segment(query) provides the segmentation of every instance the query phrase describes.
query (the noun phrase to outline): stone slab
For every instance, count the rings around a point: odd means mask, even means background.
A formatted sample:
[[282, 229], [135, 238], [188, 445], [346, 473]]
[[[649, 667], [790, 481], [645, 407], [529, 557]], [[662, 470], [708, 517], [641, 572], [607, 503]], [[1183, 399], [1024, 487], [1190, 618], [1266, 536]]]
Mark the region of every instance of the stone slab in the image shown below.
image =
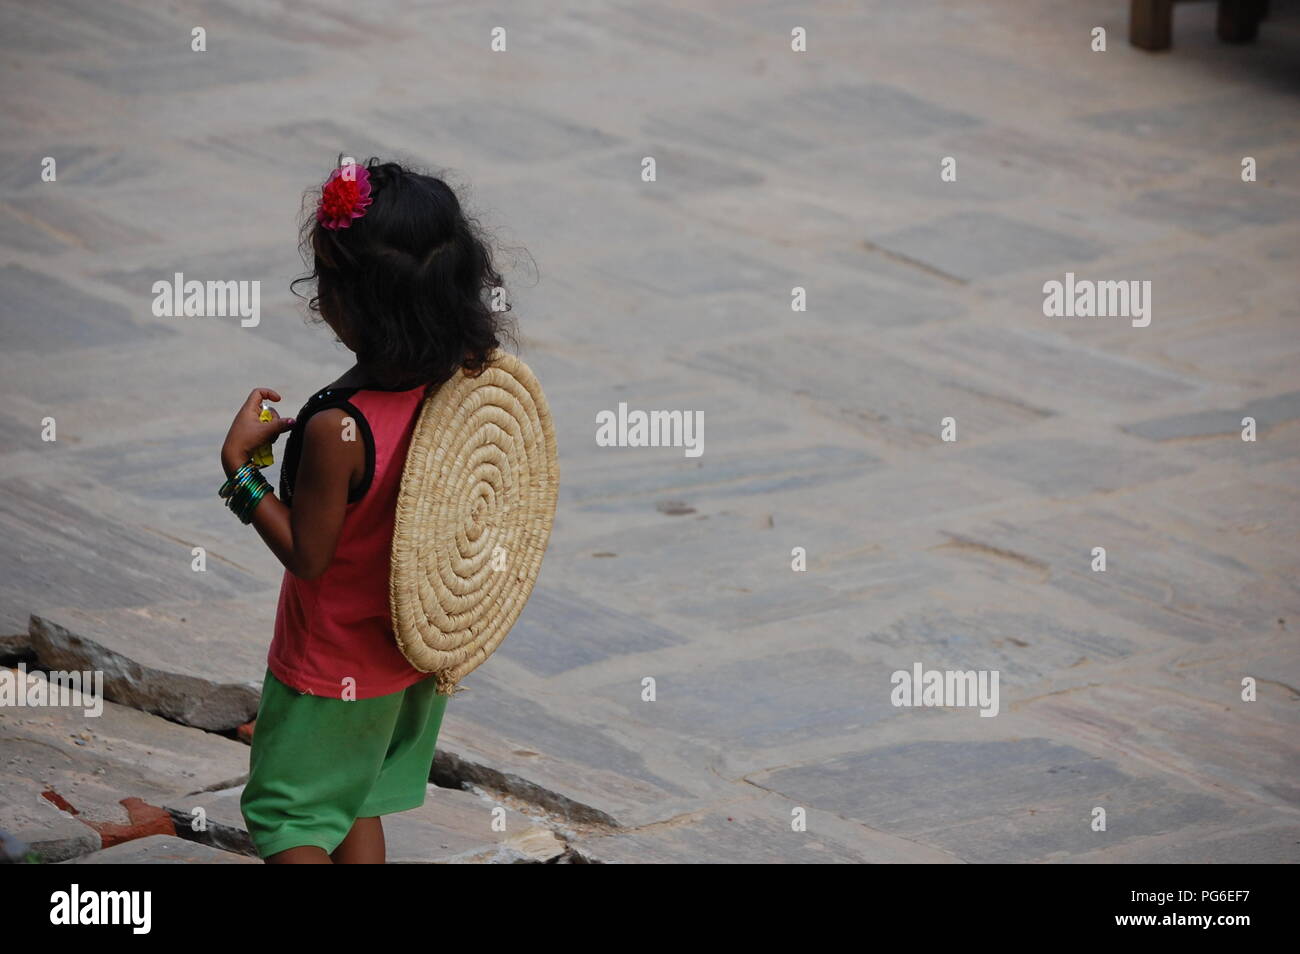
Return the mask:
[[[424, 806], [383, 817], [388, 863], [409, 864], [434, 863], [545, 863], [555, 860], [566, 850], [563, 841], [546, 825], [492, 799], [470, 792], [429, 785]], [[257, 858], [238, 803], [243, 790], [242, 786], [201, 793], [182, 800], [172, 800], [165, 806], [185, 837], [212, 848]]]
[[[114, 302], [95, 297], [58, 278], [37, 272], [23, 266], [11, 264], [0, 267], [0, 280], [7, 291], [0, 303], [0, 324], [4, 329], [5, 350], [52, 352], [73, 348], [122, 342], [145, 337], [149, 332], [132, 322], [126, 309]], [[29, 320], [33, 314], [40, 314], [40, 321]]]
[[666, 746], [648, 746], [642, 737], [611, 721], [616, 711], [601, 699], [583, 697], [559, 704], [544, 692], [522, 693], [501, 666], [487, 666], [477, 671], [449, 706], [440, 736], [440, 751], [454, 753], [458, 762], [456, 776], [484, 786], [516, 793], [571, 821], [616, 826], [643, 824], [669, 817], [698, 796], [726, 787], [707, 767], [708, 749], [683, 739]]
[[1300, 122], [1292, 111], [1270, 97], [1259, 97], [1252, 92], [1235, 92], [1199, 97], [1179, 97], [1177, 101], [1089, 113], [1079, 119], [1083, 124], [1131, 140], [1153, 140], [1171, 146], [1210, 148], [1227, 150], [1252, 149], [1293, 142], [1300, 133]]
[[995, 213], [969, 212], [944, 216], [935, 221], [905, 228], [872, 238], [873, 243], [889, 251], [924, 264], [963, 281], [975, 281], [1001, 274], [1061, 264], [1065, 271], [1098, 258], [1106, 249], [1099, 241], [1042, 227], [1026, 221], [1017, 221]]
[[[281, 568], [213, 499], [216, 446], [236, 404], [256, 383], [277, 387], [292, 409], [351, 362], [289, 295], [304, 199], [340, 154], [391, 156], [446, 174], [498, 246], [520, 347], [552, 399], [564, 477], [552, 541], [536, 612], [450, 708], [434, 770], [439, 782], [489, 785], [584, 827], [610, 827], [609, 856], [743, 859], [1246, 860], [1284, 857], [1264, 839], [1293, 837], [1293, 788], [1285, 779], [1298, 599], [1294, 488], [1300, 485], [1300, 420], [1285, 414], [1247, 446], [1213, 416], [1294, 392], [1300, 131], [1291, 79], [1296, 18], [1278, 10], [1249, 52], [1215, 41], [1212, 4], [1179, 6], [1196, 26], [1169, 56], [1124, 48], [1121, 4], [1113, 4], [1109, 55], [1086, 50], [1095, 10], [1061, 3], [1027, 17], [1022, 4], [807, 4], [808, 54], [791, 51], [789, 6], [763, 0], [724, 10], [598, 2], [510, 12], [508, 53], [491, 51], [492, 11], [456, 1], [436, 23], [396, 0], [212, 5], [206, 54], [189, 52], [187, 12], [137, 0], [50, 0], [12, 18], [0, 40], [10, 66], [0, 210], [0, 637], [19, 636], [33, 612], [69, 605], [110, 623], [117, 636], [66, 650], [102, 662], [124, 692], [145, 672], [174, 717], [224, 726], [250, 714]], [[905, 748], [927, 776], [915, 800], [879, 790], [909, 759], [885, 760], [859, 788], [911, 811], [876, 833], [809, 798], [763, 793], [764, 775], [921, 743], [970, 748], [950, 761]], [[1001, 668], [1008, 702], [994, 721], [947, 710], [849, 718], [909, 656]], [[1153, 325], [1043, 319], [1041, 283], [1069, 269], [1081, 277], [1152, 280]], [[189, 277], [262, 279], [262, 326], [152, 317], [151, 283], [179, 269]], [[623, 399], [633, 407], [705, 409], [706, 456], [594, 446], [593, 415]], [[1077, 836], [1078, 806], [1037, 785], [1078, 750], [1102, 757], [1121, 803], [1109, 842]], [[186, 629], [164, 622], [176, 602], [217, 606], [240, 632], [208, 626], [186, 669]], [[1246, 664], [1266, 680], [1250, 717], [1213, 708]], [[780, 663], [795, 658], [819, 677], [782, 692]], [[799, 803], [810, 809], [812, 841], [781, 840]], [[668, 687], [658, 711], [639, 700], [646, 674]], [[1092, 545], [1107, 545], [1111, 569], [1101, 578], [1086, 568]], [[990, 745], [1044, 738], [1019, 761]], [[32, 441], [45, 415], [58, 417], [59, 443]], [[641, 183], [639, 159], [658, 153], [661, 181]], [[959, 418], [959, 443], [939, 441], [939, 420]], [[1240, 182], [1241, 156], [1259, 159], [1259, 182]], [[59, 182], [38, 180], [43, 156], [59, 158]], [[209, 549], [208, 573], [190, 571], [191, 546]], [[792, 286], [808, 289], [809, 312], [790, 312]], [[789, 569], [793, 546], [808, 548], [807, 574]], [[958, 159], [957, 182], [937, 175], [947, 155]]]
[[[1054, 498], [1066, 498], [1101, 492], [1109, 492], [1188, 473], [1193, 469], [1190, 465], [1134, 448], [1121, 446], [1116, 442], [1105, 444], [1061, 438], [1038, 437], [990, 444], [964, 450], [963, 457], [977, 467], [1004, 479], [1029, 485], [1036, 494]], [[964, 417], [958, 417], [959, 428]]]
[[813, 402], [818, 410], [877, 439], [912, 448], [940, 443], [941, 419], [959, 415], [968, 433], [990, 433], [999, 429], [1020, 426], [1047, 416], [1048, 411], [1031, 406], [1009, 390], [973, 384], [950, 370], [942, 371], [868, 345], [810, 332], [795, 339], [782, 337], [745, 341], [727, 351], [706, 351], [688, 362], [694, 367], [711, 374], [720, 374], [769, 392], [774, 390]]
[[[1300, 590], [1290, 578], [1264, 576], [1225, 551], [1221, 542], [1201, 543], [1161, 529], [1144, 516], [1089, 509], [1070, 516], [1060, 515], [1027, 523], [1004, 521], [971, 529], [967, 537], [978, 545], [1031, 560], [1045, 572], [1043, 582], [1106, 613], [1195, 644], [1223, 640], [1228, 632], [1270, 632], [1278, 617], [1291, 617], [1300, 603]], [[1107, 548], [1106, 571], [1092, 571], [1092, 548], [1098, 546]], [[979, 551], [970, 547], [950, 551], [956, 559], [977, 556]]]
[[[993, 741], [922, 741], [874, 749], [812, 765], [781, 768], [755, 775], [755, 783], [786, 797], [949, 852], [965, 861], [986, 863], [1053, 860], [1146, 835], [1179, 829], [1190, 832], [1232, 819], [1235, 810], [1220, 799], [1156, 779], [1130, 775], [1109, 760], [1043, 737]], [[1107, 810], [1107, 831], [1093, 831], [1091, 823], [1096, 806]]]
[[[950, 854], [859, 825], [836, 814], [801, 805], [781, 797], [766, 793], [704, 808], [661, 825], [622, 833], [572, 839], [572, 848], [595, 862], [621, 864], [819, 864], [956, 863], [958, 859]], [[805, 828], [795, 829], [796, 818]]]
[[696, 663], [684, 670], [656, 671], [656, 667], [645, 667], [656, 679], [656, 701], [642, 701], [639, 683], [601, 686], [596, 692], [612, 702], [628, 721], [634, 720], [672, 737], [698, 740], [720, 751], [734, 750], [750, 752], [771, 746], [859, 735], [898, 713], [885, 692], [872, 692], [872, 682], [888, 683], [880, 668], [841, 651], [824, 648], [810, 648], [780, 656], [760, 656], [705, 665]]
[[[1114, 630], [1108, 620], [1072, 621], [1041, 613], [989, 610], [957, 613], [933, 609], [909, 614], [887, 626], [868, 625], [864, 638], [874, 651], [881, 652], [886, 671], [910, 671], [913, 661], [922, 660], [926, 669], [996, 670], [1001, 673], [1001, 686], [1010, 690], [1058, 672], [1099, 663], [1110, 663], [1131, 657], [1139, 648], [1134, 640]], [[1006, 599], [1014, 599], [1013, 593], [1006, 592]]]
[[1197, 389], [1196, 382], [1135, 361], [1119, 358], [1054, 335], [1051, 320], [1045, 318], [1039, 330], [968, 326], [944, 330], [927, 338], [927, 346], [954, 359], [976, 364], [982, 373], [997, 381], [1015, 381], [1020, 394], [1061, 412], [1078, 411], [1083, 405], [1116, 406], [1125, 409], [1188, 395]]
[[[549, 111], [500, 101], [487, 100], [467, 103], [440, 104], [414, 111], [385, 111], [377, 118], [403, 131], [403, 135], [422, 134], [435, 144], [453, 142], [478, 154], [506, 162], [529, 163], [559, 159], [612, 149], [621, 142], [620, 138], [586, 123], [581, 123]], [[639, 176], [639, 163], [629, 167], [629, 176]], [[504, 129], [510, 130], [510, 135], [501, 135]]]
[[18, 771], [26, 771], [28, 766], [14, 763], [20, 758], [17, 745], [11, 741], [3, 744], [6, 751], [6, 777], [0, 780], [0, 791], [5, 805], [0, 811], [0, 828], [23, 843], [45, 863], [54, 863], [100, 850], [103, 840], [97, 831], [63, 810], [45, 796], [46, 786], [35, 779], [18, 775]]
[[[177, 601], [178, 597], [202, 601], [226, 599], [266, 589], [266, 582], [210, 552], [206, 572], [193, 570], [195, 540], [170, 539], [148, 527], [125, 524], [92, 501], [80, 502], [61, 490], [48, 488], [28, 477], [0, 480], [0, 531], [8, 543], [0, 552], [0, 624], [9, 631], [27, 630], [30, 614], [48, 609], [56, 599], [81, 607], [109, 611]], [[52, 444], [48, 453], [59, 453]]]
[[106, 697], [199, 729], [230, 731], [255, 718], [266, 664], [264, 655], [273, 631], [274, 601], [269, 595], [261, 600], [232, 600], [179, 604], [159, 604], [146, 608], [92, 612], [74, 609], [46, 611], [32, 617], [32, 647], [43, 665], [53, 669], [103, 671]]
[[219, 34], [214, 36], [207, 51], [195, 52], [190, 49], [188, 30], [179, 29], [170, 44], [150, 46], [147, 55], [132, 57], [130, 62], [103, 66], [84, 64], [73, 66], [68, 72], [87, 83], [126, 96], [151, 96], [164, 89], [170, 93], [203, 91], [215, 86], [241, 83], [283, 81], [302, 73], [307, 65], [302, 52], [287, 44], [255, 37], [243, 37], [239, 43], [223, 44]]
[[612, 610], [565, 590], [552, 588], [535, 589], [527, 606], [499, 651], [500, 656], [518, 663], [539, 676], [552, 676], [619, 655], [650, 652], [686, 643], [685, 639], [670, 630], [629, 614]]
[[1126, 426], [1125, 430], [1151, 441], [1169, 441], [1235, 435], [1239, 438], [1243, 430], [1242, 418], [1249, 416], [1255, 418], [1257, 438], [1278, 425], [1300, 419], [1300, 390], [1249, 401], [1236, 409], [1214, 409], [1197, 411], [1137, 422]]
[[[0, 813], [0, 826], [55, 859], [99, 847], [99, 837], [85, 822], [124, 825], [133, 821], [120, 802], [133, 796], [155, 806], [167, 798], [212, 787], [225, 787], [242, 779], [247, 773], [248, 747], [229, 739], [176, 724], [148, 713], [73, 691], [60, 698], [68, 705], [0, 706], [0, 758], [5, 766], [0, 781], [5, 795]], [[27, 683], [50, 685], [43, 673], [26, 673]], [[6, 679], [20, 679], [22, 670], [6, 670]]]
[[174, 836], [164, 835], [153, 835], [124, 842], [117, 845], [63, 862], [69, 864], [259, 864], [258, 860]]
[[1278, 189], [1261, 188], [1259, 184], [1217, 178], [1203, 181], [1192, 188], [1150, 190], [1141, 194], [1132, 208], [1133, 212], [1145, 218], [1169, 222], [1198, 233], [1216, 235], [1252, 225], [1271, 226], [1294, 221], [1300, 211], [1300, 193], [1291, 193]]

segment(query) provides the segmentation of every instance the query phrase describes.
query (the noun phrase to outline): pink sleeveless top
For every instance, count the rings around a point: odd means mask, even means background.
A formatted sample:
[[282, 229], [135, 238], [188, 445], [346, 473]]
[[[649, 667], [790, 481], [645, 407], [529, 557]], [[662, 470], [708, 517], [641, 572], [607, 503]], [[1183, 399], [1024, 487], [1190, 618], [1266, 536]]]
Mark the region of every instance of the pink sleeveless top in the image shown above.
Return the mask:
[[349, 678], [355, 681], [355, 698], [363, 699], [395, 693], [431, 675], [411, 667], [396, 645], [389, 609], [389, 568], [396, 499], [413, 427], [425, 393], [423, 386], [407, 391], [329, 389], [312, 396], [299, 413], [287, 443], [281, 473], [280, 498], [290, 506], [305, 421], [315, 412], [332, 406], [344, 409], [356, 422], [358, 437], [365, 442], [367, 466], [364, 480], [351, 492], [334, 557], [324, 574], [314, 580], [303, 580], [286, 571], [283, 577], [273, 638], [268, 655], [269, 670], [283, 683], [305, 693], [341, 699]]

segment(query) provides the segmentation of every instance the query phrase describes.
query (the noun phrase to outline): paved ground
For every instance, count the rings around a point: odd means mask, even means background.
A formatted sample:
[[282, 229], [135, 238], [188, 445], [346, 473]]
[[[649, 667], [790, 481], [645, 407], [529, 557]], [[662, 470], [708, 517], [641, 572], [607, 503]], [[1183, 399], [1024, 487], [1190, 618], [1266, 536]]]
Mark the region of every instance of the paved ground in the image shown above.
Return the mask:
[[[255, 705], [279, 574], [274, 558], [216, 502], [217, 448], [236, 405], [252, 385], [276, 386], [292, 410], [348, 362], [289, 296], [300, 198], [340, 154], [398, 156], [450, 172], [503, 242], [528, 249], [510, 276], [525, 356], [543, 380], [557, 421], [563, 476], [560, 510], [539, 587], [511, 639], [448, 711], [435, 781], [481, 785], [482, 811], [447, 802], [443, 850], [482, 859], [494, 799], [543, 819], [584, 856], [607, 861], [1295, 861], [1300, 858], [1299, 658], [1300, 339], [1295, 277], [1300, 269], [1300, 17], [1279, 9], [1253, 48], [1217, 44], [1211, 3], [1178, 6], [1173, 52], [1148, 55], [1128, 47], [1122, 0], [907, 3], [559, 3], [498, 10], [476, 3], [67, 2], [5, 9], [0, 224], [0, 627], [16, 659], [104, 668], [115, 708], [81, 734], [35, 711], [0, 711], [0, 758], [15, 807], [1, 821], [78, 856], [95, 847], [39, 796], [65, 783], [98, 805], [135, 795], [185, 818], [188, 794], [240, 783], [226, 771], [124, 757], [122, 748], [201, 729], [225, 760]], [[262, 321], [153, 317], [153, 281], [186, 278], [262, 281]], [[594, 415], [618, 406], [703, 411], [705, 449], [597, 447]], [[999, 671], [1000, 712], [892, 706], [891, 673], [913, 668]], [[1043, 284], [1078, 279], [1151, 281], [1152, 320], [1044, 317]], [[129, 858], [206, 861], [162, 842]], [[793, 27], [807, 28], [808, 53], [789, 51]], [[1094, 26], [1108, 29], [1108, 51], [1089, 49]], [[57, 159], [57, 182], [39, 180], [44, 156]], [[206, 28], [207, 52], [189, 50], [193, 27]], [[642, 157], [657, 159], [657, 182], [641, 181]], [[791, 311], [792, 287], [807, 289], [807, 312]], [[489, 51], [496, 26], [506, 28], [507, 52]], [[192, 571], [194, 546], [207, 548], [207, 571]], [[1244, 416], [1257, 420], [1257, 441], [1240, 439]], [[943, 418], [956, 419], [957, 441], [939, 439]], [[1257, 160], [1257, 182], [1240, 179], [1245, 156]]]

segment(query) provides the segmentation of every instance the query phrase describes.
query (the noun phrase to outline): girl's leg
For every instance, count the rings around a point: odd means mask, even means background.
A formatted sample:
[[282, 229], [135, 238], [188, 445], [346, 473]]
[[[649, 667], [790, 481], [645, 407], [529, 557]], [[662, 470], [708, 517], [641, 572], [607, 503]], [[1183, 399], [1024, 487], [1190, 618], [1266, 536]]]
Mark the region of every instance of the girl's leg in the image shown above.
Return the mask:
[[329, 855], [322, 848], [314, 846], [299, 846], [276, 853], [266, 859], [266, 864], [327, 864], [334, 863]]
[[380, 816], [356, 819], [348, 834], [331, 855], [334, 863], [371, 864], [384, 864], [386, 856], [386, 845]]

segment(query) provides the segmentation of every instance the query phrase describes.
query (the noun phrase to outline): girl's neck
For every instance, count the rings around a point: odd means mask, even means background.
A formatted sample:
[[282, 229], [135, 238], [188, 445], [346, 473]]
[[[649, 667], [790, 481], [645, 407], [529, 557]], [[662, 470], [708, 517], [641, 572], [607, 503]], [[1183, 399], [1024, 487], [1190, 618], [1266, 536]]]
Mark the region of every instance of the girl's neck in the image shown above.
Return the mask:
[[370, 374], [359, 362], [347, 371], [327, 387], [340, 389], [349, 388], [376, 390], [396, 390], [393, 388], [384, 386], [379, 383], [374, 375]]

